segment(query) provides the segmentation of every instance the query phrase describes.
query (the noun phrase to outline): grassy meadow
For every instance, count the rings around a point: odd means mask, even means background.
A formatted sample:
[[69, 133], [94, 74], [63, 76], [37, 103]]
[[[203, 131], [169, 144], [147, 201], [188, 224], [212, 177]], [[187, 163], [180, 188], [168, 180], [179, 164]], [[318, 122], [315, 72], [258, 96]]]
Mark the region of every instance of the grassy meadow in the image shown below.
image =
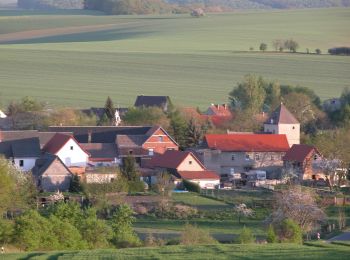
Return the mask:
[[[176, 104], [197, 106], [204, 108], [210, 103], [227, 101], [228, 92], [248, 73], [255, 73], [271, 80], [278, 79], [281, 83], [305, 86], [313, 89], [324, 99], [339, 95], [344, 87], [350, 86], [350, 57], [338, 57], [327, 55], [311, 55], [267, 52], [263, 53], [257, 51], [261, 42], [268, 43], [268, 50], [272, 51], [272, 40], [293, 38], [300, 44], [299, 52], [305, 52], [308, 47], [312, 52], [319, 47], [325, 54], [328, 48], [336, 46], [350, 45], [350, 8], [341, 9], [317, 9], [278, 11], [251, 11], [221, 14], [210, 14], [203, 18], [197, 19], [184, 15], [144, 16], [107, 16], [94, 12], [75, 11], [46, 13], [40, 12], [0, 10], [0, 97], [3, 104], [22, 96], [29, 95], [48, 102], [52, 105], [66, 105], [80, 107], [103, 105], [106, 97], [110, 94], [117, 106], [129, 106], [133, 104], [136, 95], [170, 95]], [[37, 38], [31, 38], [31, 34], [35, 34]], [[248, 51], [251, 46], [256, 51]]]
[[192, 246], [171, 246], [156, 248], [145, 248], [123, 249], [116, 250], [110, 249], [103, 250], [85, 251], [42, 252], [38, 252], [18, 254], [12, 254], [4, 255], [2, 259], [6, 260], [19, 259], [34, 259], [32, 260], [49, 259], [71, 260], [78, 259], [155, 259], [244, 259], [297, 259], [327, 259], [331, 260], [334, 259], [338, 260], [347, 259], [350, 253], [350, 246], [319, 243], [304, 245], [278, 244], [256, 245], [258, 244], [244, 245], [214, 245]]

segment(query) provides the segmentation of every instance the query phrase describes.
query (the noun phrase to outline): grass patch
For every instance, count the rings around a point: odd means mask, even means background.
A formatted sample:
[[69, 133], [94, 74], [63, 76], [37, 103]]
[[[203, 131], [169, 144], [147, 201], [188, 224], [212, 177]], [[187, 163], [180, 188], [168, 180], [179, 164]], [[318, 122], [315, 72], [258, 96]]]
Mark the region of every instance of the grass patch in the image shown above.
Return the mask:
[[193, 246], [170, 246], [158, 248], [140, 248], [113, 250], [114, 249], [83, 251], [75, 251], [39, 253], [13, 254], [3, 256], [5, 260], [20, 259], [58, 259], [62, 260], [69, 259], [158, 259], [246, 259], [330, 259], [334, 259], [338, 260], [347, 259], [350, 253], [350, 248], [346, 246], [329, 245], [324, 247], [318, 247], [303, 245], [281, 244], [273, 244], [261, 245], [252, 244], [248, 245], [215, 245]]
[[[323, 99], [339, 95], [350, 80], [350, 62], [348, 57], [338, 57], [327, 55], [312, 55], [265, 52], [247, 52], [251, 46], [257, 50], [260, 42], [267, 42], [270, 51], [272, 40], [282, 38], [292, 38], [301, 44], [300, 51], [319, 49], [324, 53], [333, 46], [350, 44], [348, 34], [350, 9], [316, 9], [285, 11], [241, 12], [226, 14], [211, 14], [202, 19], [193, 19], [186, 15], [142, 16], [108, 16], [85, 12], [50, 15], [43, 13], [0, 13], [1, 34], [39, 29], [47, 29], [95, 25], [112, 25], [112, 28], [100, 31], [84, 32], [19, 41], [14, 44], [0, 44], [1, 70], [0, 75], [1, 79], [0, 86], [3, 103], [18, 98], [18, 93], [35, 97], [52, 105], [66, 105], [75, 107], [102, 106], [107, 96], [112, 96], [116, 105], [129, 106], [134, 103], [135, 96], [141, 94], [168, 95], [173, 98], [174, 103], [204, 108], [213, 102], [224, 102], [230, 90], [248, 73], [259, 74], [270, 80], [279, 79], [282, 84], [300, 85], [314, 89]], [[201, 98], [192, 99], [200, 93]]]

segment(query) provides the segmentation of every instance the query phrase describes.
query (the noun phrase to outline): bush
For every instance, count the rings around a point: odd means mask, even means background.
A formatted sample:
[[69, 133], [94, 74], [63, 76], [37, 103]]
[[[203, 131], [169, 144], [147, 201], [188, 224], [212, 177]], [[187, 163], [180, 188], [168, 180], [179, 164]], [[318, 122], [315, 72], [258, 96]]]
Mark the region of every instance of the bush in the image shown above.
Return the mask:
[[267, 237], [266, 239], [268, 243], [276, 243], [277, 241], [277, 237], [275, 233], [274, 229], [272, 225], [269, 225], [269, 227], [267, 231]]
[[301, 244], [302, 242], [302, 232], [300, 228], [294, 221], [290, 219], [287, 219], [283, 221], [281, 225], [280, 235], [280, 241], [286, 243], [294, 243]]
[[165, 244], [164, 240], [156, 238], [152, 233], [149, 233], [146, 238], [144, 242], [144, 245], [147, 247], [154, 247], [163, 246]]
[[210, 244], [214, 244], [218, 243], [214, 238], [210, 236], [210, 234], [206, 231], [198, 228], [198, 227], [188, 224], [187, 223], [184, 227], [184, 231], [182, 231], [180, 238], [180, 244], [185, 245], [193, 245]]
[[174, 205], [166, 201], [161, 201], [155, 209], [154, 212], [156, 216], [156, 217], [160, 218], [171, 219], [190, 219], [197, 216], [199, 214], [198, 213], [197, 209], [190, 207], [190, 206], [178, 204]]
[[315, 48], [315, 53], [317, 54], [321, 54], [321, 50], [317, 48], [316, 50]]
[[255, 242], [255, 238], [252, 233], [252, 231], [248, 228], [247, 228], [244, 226], [239, 235], [238, 240], [239, 243], [242, 244], [254, 243]]
[[261, 43], [259, 49], [261, 50], [259, 51], [263, 51], [267, 50], [267, 44], [265, 43]]
[[197, 192], [195, 193], [200, 193], [201, 189], [199, 185], [197, 183], [193, 183], [193, 182], [187, 180], [183, 180], [183, 182], [184, 188], [188, 190], [188, 191]]
[[135, 181], [129, 181], [128, 184], [128, 189], [129, 193], [141, 192], [145, 191], [145, 185], [143, 181], [137, 180]]
[[13, 230], [14, 226], [12, 222], [4, 219], [0, 218], [0, 244], [4, 244], [9, 243], [13, 234]]

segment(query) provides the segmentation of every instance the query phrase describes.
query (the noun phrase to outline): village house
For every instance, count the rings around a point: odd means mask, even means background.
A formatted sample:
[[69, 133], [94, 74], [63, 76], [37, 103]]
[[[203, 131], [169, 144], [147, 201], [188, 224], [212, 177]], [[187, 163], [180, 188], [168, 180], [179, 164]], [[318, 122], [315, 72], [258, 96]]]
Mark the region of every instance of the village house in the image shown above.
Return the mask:
[[264, 132], [267, 133], [278, 134], [282, 134], [286, 135], [290, 147], [294, 144], [300, 144], [300, 124], [291, 112], [282, 104], [273, 112], [271, 114], [268, 120], [264, 124]]
[[182, 180], [187, 180], [198, 184], [201, 188], [208, 189], [212, 189], [220, 184], [220, 177], [214, 172], [206, 169], [204, 165], [200, 161], [192, 152], [176, 151], [166, 151], [164, 154], [153, 157], [147, 164], [147, 167], [154, 169], [158, 173], [163, 172], [167, 172], [173, 175], [175, 179], [175, 183], [178, 184], [182, 182]]
[[300, 180], [307, 180], [311, 179], [316, 180], [321, 179], [325, 179], [325, 176], [320, 166], [322, 162], [322, 157], [316, 147], [308, 145], [302, 144], [297, 145], [293, 145], [283, 158], [284, 167], [287, 171], [290, 170], [294, 173], [297, 174]]
[[[100, 153], [102, 153], [103, 144], [110, 144], [109, 149], [113, 149], [110, 147], [115, 144], [116, 150], [116, 154], [111, 151], [108, 156], [112, 156], [117, 155], [117, 162], [121, 162], [123, 158], [130, 156], [134, 157], [139, 164], [141, 164], [141, 160], [150, 158], [157, 154], [161, 154], [168, 150], [178, 150], [178, 145], [175, 141], [162, 127], [156, 126], [124, 126], [116, 127], [112, 126], [108, 127], [103, 126], [97, 127], [83, 127], [79, 126], [73, 127], [50, 127], [50, 131], [55, 131], [72, 132], [76, 140], [84, 147], [85, 145], [90, 143], [95, 145], [100, 144]], [[95, 161], [99, 161], [97, 157]]]
[[[36, 160], [40, 158], [41, 154], [39, 139], [34, 137], [35, 138], [29, 138], [9, 140], [4, 141], [0, 139], [0, 154], [2, 155], [10, 161], [19, 169], [26, 172], [32, 170], [35, 164]], [[2, 132], [0, 132], [1, 137]]]
[[137, 96], [134, 106], [138, 108], [149, 107], [157, 107], [161, 109], [165, 112], [167, 112], [172, 106], [172, 104], [169, 96], [149, 96], [139, 95], [141, 96]]
[[289, 149], [289, 145], [287, 140], [286, 135], [270, 134], [260, 134], [238, 133], [236, 134], [207, 134], [204, 138], [203, 144], [195, 149], [196, 154], [207, 169], [220, 173], [221, 175], [225, 174], [232, 175], [236, 173], [246, 173], [253, 169], [266, 171], [269, 178], [276, 174], [280, 173], [283, 166], [283, 162], [282, 158]]
[[55, 155], [61, 159], [64, 164], [68, 167], [79, 167], [86, 168], [89, 158], [89, 153], [84, 150], [75, 139], [73, 136], [65, 134], [57, 133], [46, 144], [43, 148], [43, 152], [49, 153], [50, 154]]
[[33, 177], [37, 186], [40, 191], [48, 192], [63, 191], [68, 191], [69, 189], [72, 177], [73, 176], [71, 172], [58, 156], [47, 154], [41, 158], [36, 161], [35, 166], [32, 170]]

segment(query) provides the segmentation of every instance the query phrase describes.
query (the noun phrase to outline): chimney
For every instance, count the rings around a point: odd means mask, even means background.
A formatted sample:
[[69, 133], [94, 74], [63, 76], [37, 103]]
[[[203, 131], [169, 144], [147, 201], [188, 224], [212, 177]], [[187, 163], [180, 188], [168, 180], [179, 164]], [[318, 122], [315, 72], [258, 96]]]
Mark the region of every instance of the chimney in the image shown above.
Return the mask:
[[91, 143], [92, 139], [92, 132], [90, 129], [88, 132], [88, 143]]

